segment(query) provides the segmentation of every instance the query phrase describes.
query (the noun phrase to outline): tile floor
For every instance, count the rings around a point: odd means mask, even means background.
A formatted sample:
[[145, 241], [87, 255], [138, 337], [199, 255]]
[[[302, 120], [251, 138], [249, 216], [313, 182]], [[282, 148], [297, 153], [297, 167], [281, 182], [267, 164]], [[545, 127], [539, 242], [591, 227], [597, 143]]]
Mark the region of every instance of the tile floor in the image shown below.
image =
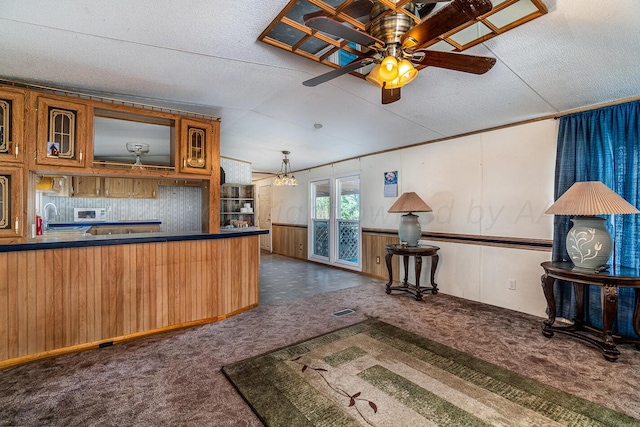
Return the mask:
[[360, 274], [274, 254], [262, 251], [261, 255], [259, 279], [259, 300], [261, 305], [276, 305], [284, 302], [307, 297], [314, 295], [342, 289], [354, 287], [366, 284], [377, 280]]

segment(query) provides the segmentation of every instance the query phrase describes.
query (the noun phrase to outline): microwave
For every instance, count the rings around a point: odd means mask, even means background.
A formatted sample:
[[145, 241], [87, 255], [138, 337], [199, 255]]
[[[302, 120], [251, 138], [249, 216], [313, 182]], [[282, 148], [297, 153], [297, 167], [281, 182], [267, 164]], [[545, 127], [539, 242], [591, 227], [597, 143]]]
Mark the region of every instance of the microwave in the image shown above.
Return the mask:
[[74, 222], [93, 222], [106, 221], [106, 208], [74, 208]]

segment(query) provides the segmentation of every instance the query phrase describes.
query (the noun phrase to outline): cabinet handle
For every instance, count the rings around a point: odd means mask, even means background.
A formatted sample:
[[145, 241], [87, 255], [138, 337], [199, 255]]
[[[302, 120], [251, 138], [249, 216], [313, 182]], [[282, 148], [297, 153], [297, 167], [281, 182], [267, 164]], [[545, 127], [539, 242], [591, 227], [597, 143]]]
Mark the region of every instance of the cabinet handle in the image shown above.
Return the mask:
[[83, 160], [83, 153], [81, 149], [79, 152], [79, 161], [82, 162]]
[[183, 159], [183, 168], [186, 169], [187, 165], [187, 161], [185, 156]]
[[105, 190], [105, 194], [108, 198], [109, 194], [109, 190], [107, 190], [109, 189]]
[[156, 198], [154, 197], [156, 197], [156, 192], [154, 189], [152, 192], [152, 197]]
[[17, 159], [19, 155], [19, 145], [17, 142], [15, 145], [15, 158]]
[[17, 233], [18, 235], [19, 229], [19, 217], [16, 216], [14, 227], [16, 235]]
[[96, 189], [96, 196], [99, 196], [99, 189]]

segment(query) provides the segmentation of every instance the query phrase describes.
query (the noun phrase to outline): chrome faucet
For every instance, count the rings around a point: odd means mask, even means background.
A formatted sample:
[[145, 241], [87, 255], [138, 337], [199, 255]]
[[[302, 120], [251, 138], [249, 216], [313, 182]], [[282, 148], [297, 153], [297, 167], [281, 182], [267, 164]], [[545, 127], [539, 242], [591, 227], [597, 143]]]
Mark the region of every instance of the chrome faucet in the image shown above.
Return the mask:
[[54, 216], [58, 216], [58, 211], [56, 206], [54, 203], [50, 202], [50, 203], [45, 204], [43, 208], [43, 220], [44, 224], [43, 225], [44, 230], [48, 230], [50, 221], [48, 213], [48, 207], [52, 206], [54, 210]]

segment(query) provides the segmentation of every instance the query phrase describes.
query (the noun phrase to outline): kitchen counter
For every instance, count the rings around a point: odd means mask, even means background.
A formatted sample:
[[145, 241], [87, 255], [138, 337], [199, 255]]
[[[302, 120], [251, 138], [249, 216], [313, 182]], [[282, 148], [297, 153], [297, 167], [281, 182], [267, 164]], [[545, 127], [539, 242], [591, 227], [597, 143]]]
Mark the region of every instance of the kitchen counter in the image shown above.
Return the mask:
[[29, 239], [25, 243], [0, 245], [0, 310], [6, 322], [0, 321], [0, 369], [38, 359], [85, 349], [102, 347], [151, 334], [218, 321], [256, 307], [259, 301], [260, 236], [270, 231], [252, 227], [226, 230], [218, 233], [164, 233], [158, 232], [111, 235], [92, 235], [58, 233], [55, 237], [45, 236]]
[[[74, 248], [81, 247], [117, 245], [185, 241], [201, 240], [224, 239], [254, 235], [268, 234], [269, 230], [256, 227], [248, 227], [246, 228], [223, 229], [218, 233], [206, 233], [196, 232], [174, 233], [157, 232], [129, 234], [96, 235], [86, 234], [86, 230], [66, 233], [48, 233], [28, 239], [26, 243], [0, 245], [0, 252], [28, 251], [46, 249]], [[87, 230], [92, 226], [86, 226]], [[104, 222], [99, 225], [106, 225]]]

